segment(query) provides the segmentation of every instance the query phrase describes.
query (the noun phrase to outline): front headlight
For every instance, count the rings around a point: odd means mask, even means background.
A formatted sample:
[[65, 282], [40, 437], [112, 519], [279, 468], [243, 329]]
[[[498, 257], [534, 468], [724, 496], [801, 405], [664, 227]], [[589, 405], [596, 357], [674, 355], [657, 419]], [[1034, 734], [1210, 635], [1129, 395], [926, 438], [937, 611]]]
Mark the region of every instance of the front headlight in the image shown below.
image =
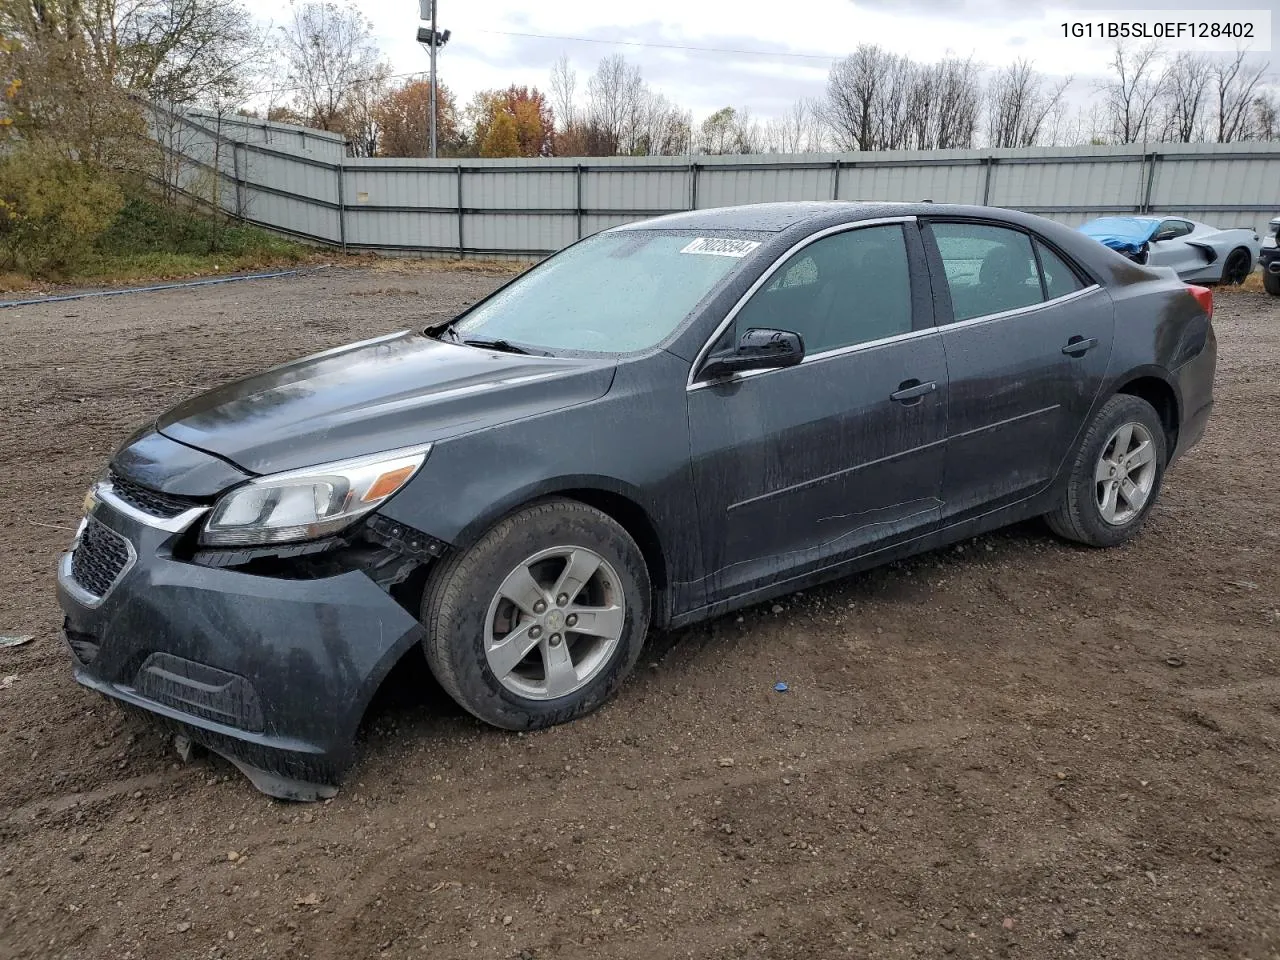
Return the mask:
[[431, 444], [261, 477], [223, 496], [215, 505], [200, 535], [200, 543], [209, 546], [245, 546], [310, 540], [336, 533], [390, 498], [408, 482], [426, 460]]
[[1265, 248], [1272, 248], [1278, 246], [1278, 239], [1276, 235], [1268, 234], [1263, 239], [1261, 245]]

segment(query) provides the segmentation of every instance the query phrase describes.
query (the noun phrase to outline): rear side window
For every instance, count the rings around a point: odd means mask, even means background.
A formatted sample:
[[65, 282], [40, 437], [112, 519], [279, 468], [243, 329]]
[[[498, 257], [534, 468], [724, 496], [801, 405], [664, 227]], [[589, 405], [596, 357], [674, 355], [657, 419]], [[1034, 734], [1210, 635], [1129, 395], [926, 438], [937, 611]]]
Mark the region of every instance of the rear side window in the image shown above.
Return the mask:
[[1037, 250], [1044, 279], [1045, 292], [1050, 300], [1065, 296], [1084, 288], [1084, 285], [1073, 270], [1058, 256], [1042, 244], [1037, 241], [1035, 245]]

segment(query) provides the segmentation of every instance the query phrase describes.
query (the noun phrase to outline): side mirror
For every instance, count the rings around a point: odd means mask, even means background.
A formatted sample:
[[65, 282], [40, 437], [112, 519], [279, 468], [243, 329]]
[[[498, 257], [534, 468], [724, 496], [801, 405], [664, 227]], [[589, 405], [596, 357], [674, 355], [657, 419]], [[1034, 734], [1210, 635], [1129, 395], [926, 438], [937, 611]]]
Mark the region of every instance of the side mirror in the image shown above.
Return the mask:
[[804, 359], [804, 345], [800, 335], [793, 332], [770, 329], [752, 328], [743, 333], [735, 349], [712, 354], [703, 366], [702, 373], [706, 378], [717, 378], [749, 370], [780, 368], [798, 365]]
[[1157, 242], [1169, 240], [1174, 238], [1174, 231], [1170, 230], [1164, 230], [1155, 234], [1152, 239], [1153, 241]]

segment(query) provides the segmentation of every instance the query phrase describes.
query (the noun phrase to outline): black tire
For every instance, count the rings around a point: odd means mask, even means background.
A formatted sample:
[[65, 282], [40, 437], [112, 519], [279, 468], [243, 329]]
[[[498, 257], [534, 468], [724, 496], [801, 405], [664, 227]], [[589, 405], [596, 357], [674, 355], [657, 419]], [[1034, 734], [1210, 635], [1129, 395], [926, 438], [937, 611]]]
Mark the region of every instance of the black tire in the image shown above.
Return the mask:
[[[540, 729], [573, 720], [598, 708], [615, 693], [639, 657], [648, 628], [651, 609], [651, 585], [643, 555], [630, 535], [607, 514], [577, 501], [556, 498], [524, 507], [500, 521], [469, 549], [442, 562], [428, 577], [420, 615], [428, 634], [423, 643], [429, 667], [442, 686], [463, 708], [487, 723], [509, 730]], [[543, 551], [558, 548], [585, 548], [603, 558], [620, 582], [616, 585], [625, 601], [622, 631], [615, 647], [582, 688], [553, 699], [531, 699], [510, 690], [494, 673], [485, 650], [486, 623], [504, 580], [525, 561]], [[565, 629], [563, 642], [569, 650], [571, 630]], [[584, 641], [576, 634], [572, 644]]]
[[1270, 295], [1280, 297], [1280, 273], [1274, 273], [1268, 270], [1263, 273], [1263, 285], [1266, 292]]
[[[1136, 535], [1159, 496], [1168, 459], [1167, 442], [1162, 423], [1155, 409], [1143, 399], [1132, 395], [1120, 394], [1110, 398], [1102, 407], [1088, 427], [1075, 455], [1059, 506], [1045, 517], [1050, 528], [1061, 537], [1095, 547], [1111, 547], [1127, 542]], [[1154, 473], [1150, 489], [1141, 508], [1123, 523], [1112, 523], [1104, 518], [1099, 498], [1102, 485], [1096, 479], [1096, 472], [1117, 430], [1127, 424], [1140, 424], [1152, 440]]]
[[1239, 285], [1244, 283], [1253, 267], [1252, 257], [1248, 249], [1241, 247], [1231, 251], [1224, 262], [1221, 282], [1225, 285]]

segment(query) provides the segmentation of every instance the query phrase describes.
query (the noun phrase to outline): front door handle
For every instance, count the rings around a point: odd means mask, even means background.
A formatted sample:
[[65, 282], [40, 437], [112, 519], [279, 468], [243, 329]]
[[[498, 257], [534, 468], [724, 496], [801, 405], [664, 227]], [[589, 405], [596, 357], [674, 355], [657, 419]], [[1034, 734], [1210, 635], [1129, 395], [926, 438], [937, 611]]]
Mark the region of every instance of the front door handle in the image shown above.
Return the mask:
[[1098, 345], [1098, 338], [1084, 338], [1077, 335], [1070, 338], [1068, 342], [1062, 349], [1062, 353], [1075, 358], [1082, 357], [1089, 350]]
[[936, 390], [937, 386], [935, 381], [922, 382], [917, 379], [909, 379], [901, 383], [898, 390], [890, 395], [890, 400], [908, 405], [918, 403], [926, 395]]

